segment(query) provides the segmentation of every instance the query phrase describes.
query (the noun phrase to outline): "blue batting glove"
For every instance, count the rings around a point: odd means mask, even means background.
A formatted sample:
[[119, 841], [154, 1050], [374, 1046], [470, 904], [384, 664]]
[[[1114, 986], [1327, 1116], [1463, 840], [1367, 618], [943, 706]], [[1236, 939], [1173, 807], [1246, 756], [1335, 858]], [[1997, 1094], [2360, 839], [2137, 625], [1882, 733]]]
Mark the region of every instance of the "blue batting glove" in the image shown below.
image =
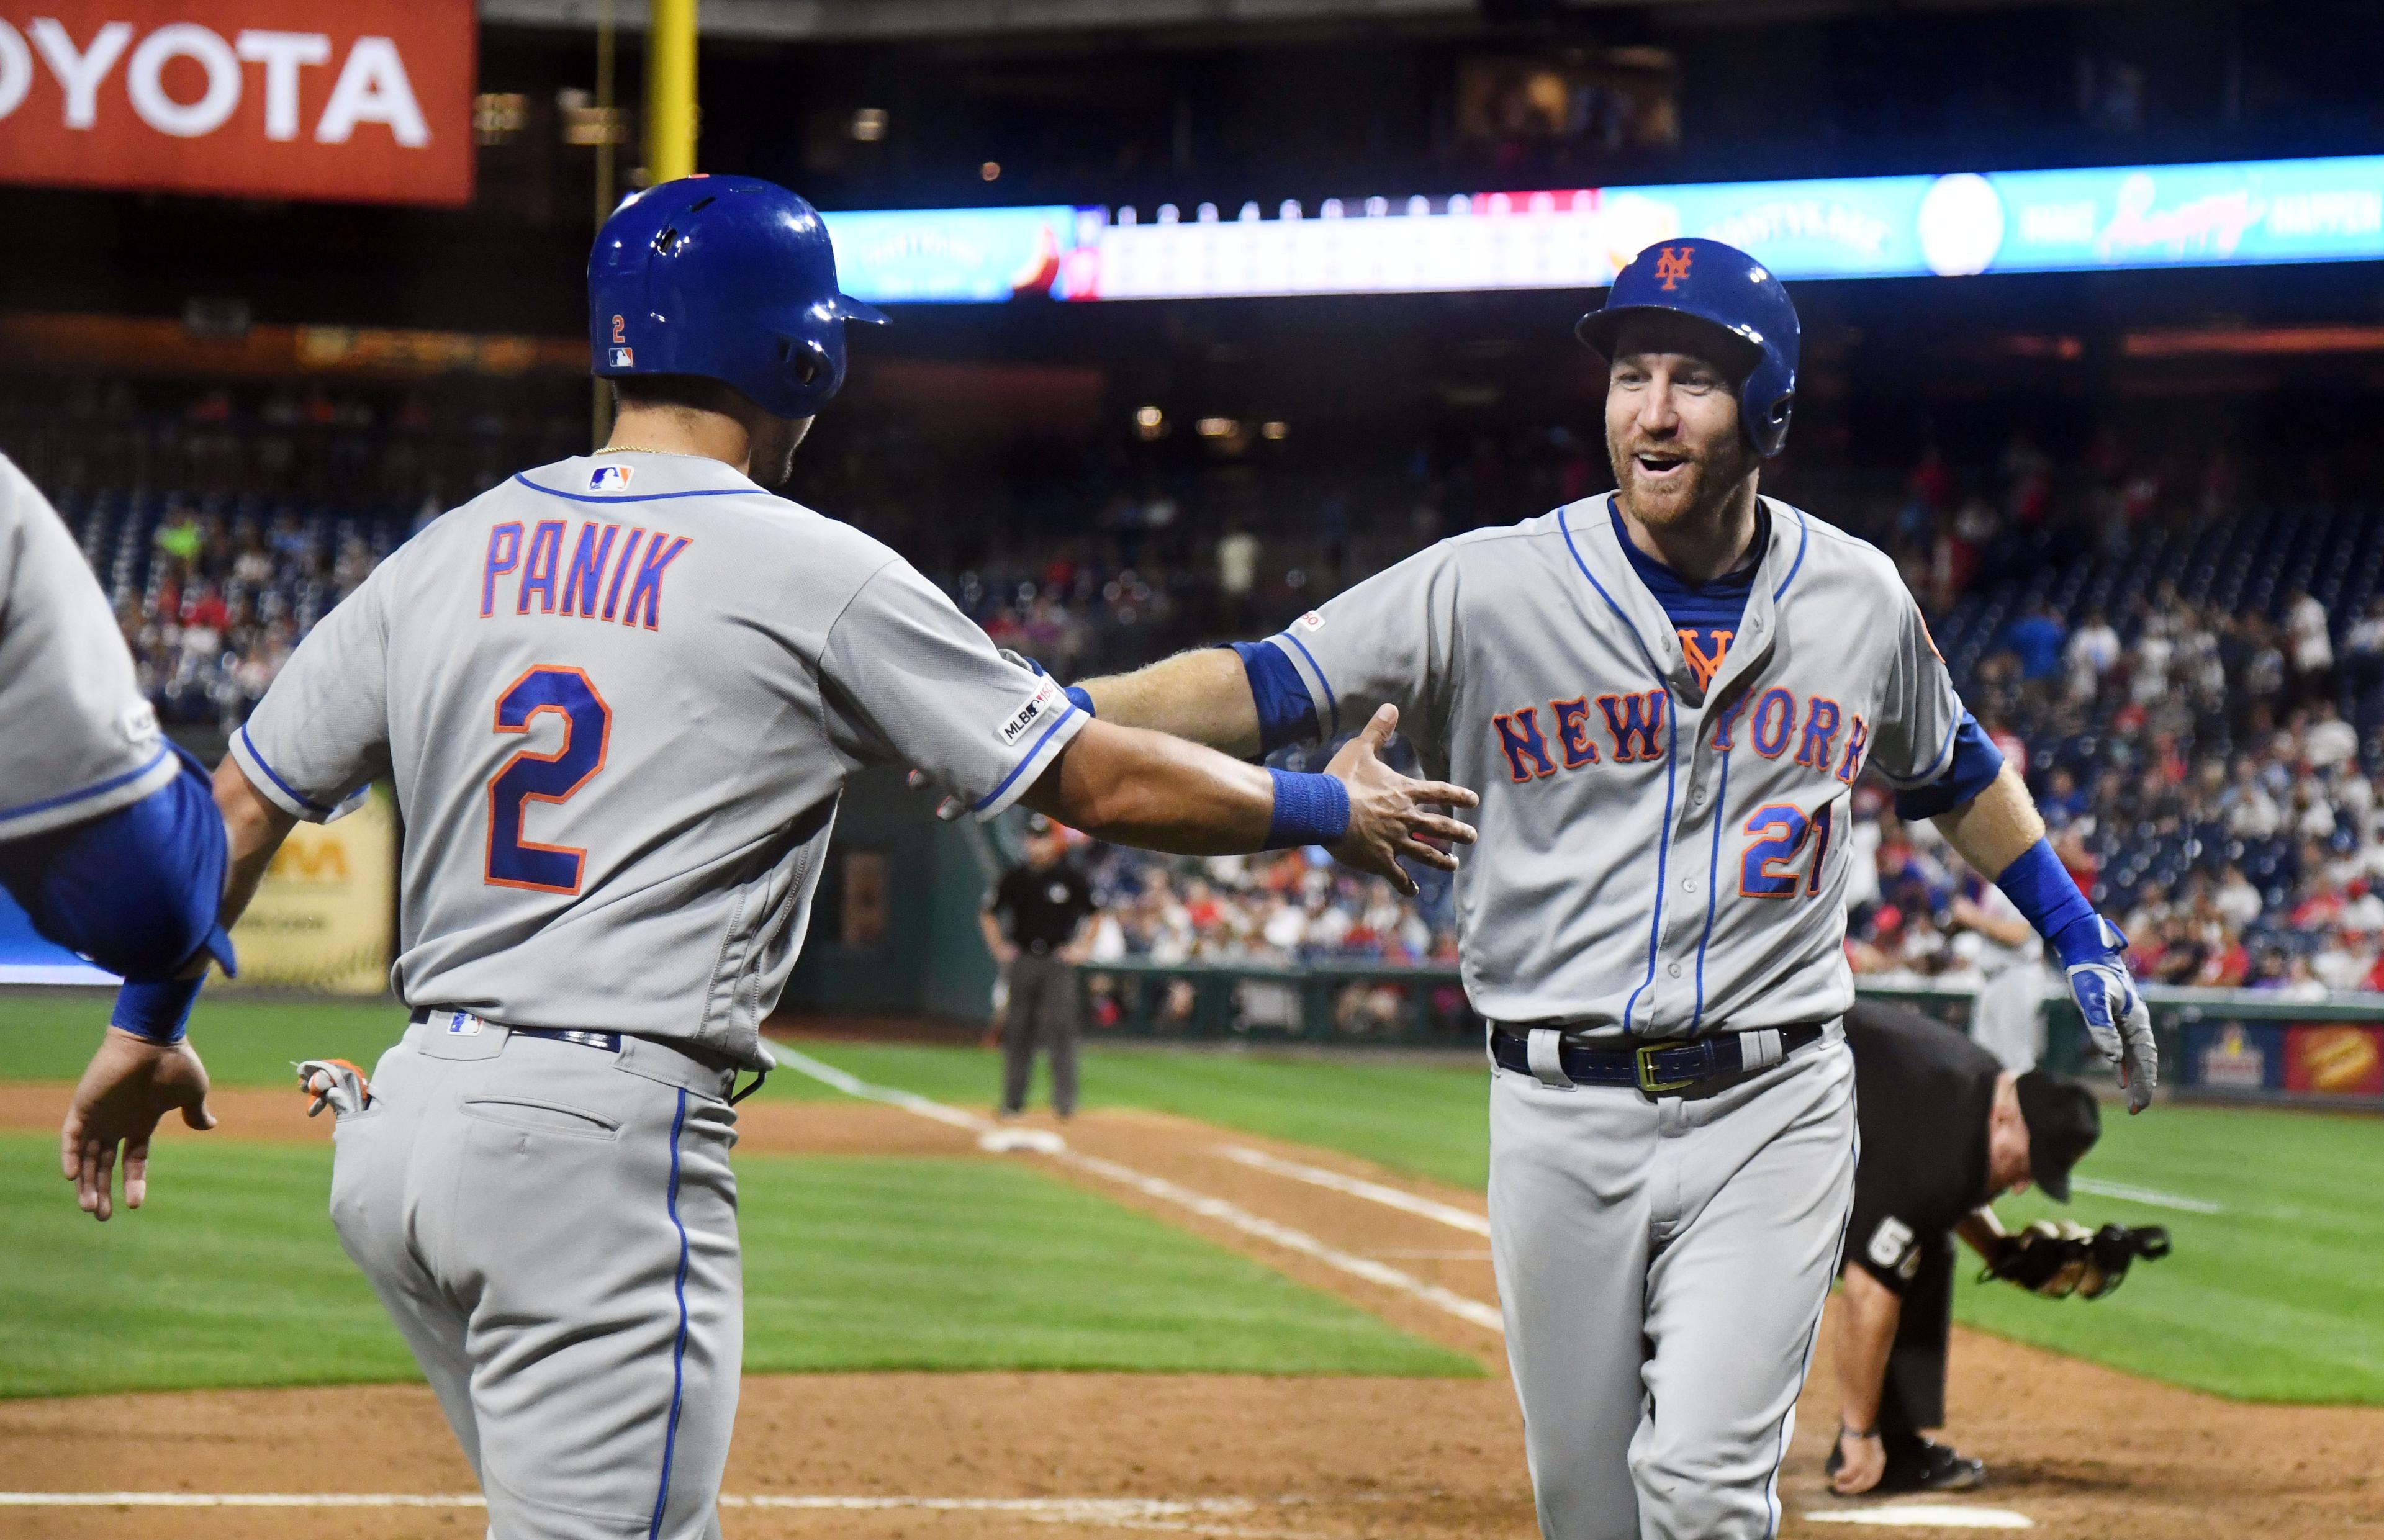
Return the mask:
[[2094, 1047], [2117, 1071], [2132, 1115], [2150, 1104], [2157, 1079], [2157, 1051], [2148, 1012], [2126, 963], [2127, 937], [2107, 920], [2096, 915], [2090, 935], [2082, 919], [2056, 938], [2056, 949], [2064, 958], [2068, 983]]

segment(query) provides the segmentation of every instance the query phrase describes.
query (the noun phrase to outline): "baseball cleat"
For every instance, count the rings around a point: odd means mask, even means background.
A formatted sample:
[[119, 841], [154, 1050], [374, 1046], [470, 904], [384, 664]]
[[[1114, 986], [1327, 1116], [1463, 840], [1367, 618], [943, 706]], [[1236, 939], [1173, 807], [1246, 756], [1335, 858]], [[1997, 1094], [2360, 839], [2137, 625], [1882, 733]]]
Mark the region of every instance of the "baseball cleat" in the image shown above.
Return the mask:
[[1986, 1475], [1982, 1460], [1963, 1457], [1947, 1446], [1921, 1438], [1914, 1448], [1899, 1449], [1891, 1454], [1882, 1479], [1873, 1490], [1877, 1493], [1955, 1492], [1971, 1490], [1982, 1484]]

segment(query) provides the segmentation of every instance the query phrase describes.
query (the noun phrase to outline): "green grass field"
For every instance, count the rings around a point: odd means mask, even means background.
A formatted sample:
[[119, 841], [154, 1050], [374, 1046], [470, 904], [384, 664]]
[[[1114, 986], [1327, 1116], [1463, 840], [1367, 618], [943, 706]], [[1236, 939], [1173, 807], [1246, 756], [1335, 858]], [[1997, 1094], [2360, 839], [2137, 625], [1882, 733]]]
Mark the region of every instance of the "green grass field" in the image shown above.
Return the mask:
[[[2006, 1285], [1962, 1285], [1956, 1309], [1967, 1323], [2176, 1384], [2249, 1399], [2384, 1404], [2384, 1207], [2373, 1196], [2384, 1165], [2384, 1119], [2166, 1104], [2140, 1119], [2113, 1114], [2080, 1174], [2221, 1206], [2210, 1215], [2083, 1193], [2067, 1212], [2085, 1223], [2167, 1223], [2176, 1237], [2176, 1256], [2140, 1267], [2121, 1292], [2100, 1302], [2036, 1300]], [[1094, 1049], [1086, 1056], [1086, 1104], [1156, 1109], [1351, 1154], [1397, 1170], [1477, 1187], [1487, 1173], [1484, 1072], [1475, 1065], [1145, 1049]], [[285, 1084], [291, 1061], [332, 1051], [367, 1062], [397, 1032], [390, 1008], [209, 1002], [193, 1026], [217, 1078], [228, 1084]], [[894, 1044], [803, 1044], [804, 1050], [865, 1079], [960, 1104], [987, 1105], [999, 1067], [992, 1055], [974, 1049]], [[0, 1079], [68, 1079], [79, 1070], [102, 1007], [53, 997], [0, 997]], [[818, 1215], [819, 1257], [850, 1254], [833, 1272], [875, 1271], [872, 1298], [887, 1298], [912, 1276], [900, 1245], [913, 1245], [925, 1267], [948, 1249], [939, 1224], [916, 1218], [871, 1249], [831, 1235]], [[996, 1264], [977, 1261], [967, 1290], [922, 1284], [920, 1298], [945, 1304], [937, 1329], [968, 1335], [1003, 1297], [982, 1292]], [[783, 1070], [762, 1094], [798, 1099], [839, 1094]], [[12, 1236], [38, 1234], [14, 1176], [0, 1211]], [[19, 1352], [15, 1311], [0, 1312], [0, 1372], [13, 1379]], [[1230, 1308], [1205, 1297], [1157, 1330], [1162, 1335]], [[2056, 1210], [2033, 1194], [2002, 1206], [2015, 1225]], [[903, 1363], [985, 1364], [946, 1343]], [[49, 1147], [30, 1145], [41, 1180], [26, 1190], [52, 1202]], [[307, 1222], [320, 1225], [321, 1179], [310, 1171], [301, 1184]], [[826, 1337], [778, 1316], [769, 1337]], [[790, 1236], [770, 1240], [772, 1256], [803, 1254]], [[1143, 1290], [1152, 1270], [1137, 1267], [1114, 1275]], [[1100, 1260], [1088, 1249], [1062, 1271], [1079, 1275]], [[922, 1308], [890, 1312], [912, 1324], [939, 1312]], [[987, 1331], [1024, 1331], [1016, 1313]], [[1031, 1271], [1038, 1253], [1020, 1255], [1014, 1266]], [[260, 1236], [267, 1261], [282, 1254]], [[1106, 1214], [1111, 1206], [1072, 1194]]]
[[[1175, 1112], [1263, 1135], [1341, 1149], [1394, 1168], [1475, 1187], [1487, 1180], [1485, 1072], [1476, 1066], [1299, 1058], [1185, 1049], [1139, 1049], [1086, 1055], [1083, 1090], [1086, 1106], [1124, 1106]], [[217, 1084], [292, 1087], [292, 1064], [307, 1058], [345, 1057], [367, 1066], [404, 1031], [402, 1012], [384, 1003], [244, 1002], [217, 996], [202, 1000], [192, 1030]], [[0, 996], [0, 1080], [72, 1080], [79, 1074], [108, 1007], [104, 994], [86, 998], [57, 994]], [[802, 1044], [805, 1050], [861, 1077], [960, 1105], [989, 1106], [999, 1089], [999, 1059], [975, 1048], [899, 1044]], [[834, 1099], [841, 1094], [790, 1071], [780, 1071], [760, 1093], [766, 1098]]]
[[[748, 1298], [745, 1367], [755, 1372], [923, 1368], [1463, 1375], [1482, 1372], [1471, 1360], [1392, 1329], [1372, 1316], [1159, 1221], [1017, 1165], [925, 1159], [746, 1157], [738, 1160]], [[308, 1148], [205, 1141], [180, 1144], [148, 1206], [99, 1226], [78, 1212], [56, 1170], [55, 1142], [40, 1135], [0, 1135], [0, 1219], [13, 1257], [40, 1262], [12, 1267], [0, 1289], [0, 1397], [164, 1388], [373, 1382], [417, 1378], [408, 1352], [338, 1243], [325, 1210], [330, 1152]]]

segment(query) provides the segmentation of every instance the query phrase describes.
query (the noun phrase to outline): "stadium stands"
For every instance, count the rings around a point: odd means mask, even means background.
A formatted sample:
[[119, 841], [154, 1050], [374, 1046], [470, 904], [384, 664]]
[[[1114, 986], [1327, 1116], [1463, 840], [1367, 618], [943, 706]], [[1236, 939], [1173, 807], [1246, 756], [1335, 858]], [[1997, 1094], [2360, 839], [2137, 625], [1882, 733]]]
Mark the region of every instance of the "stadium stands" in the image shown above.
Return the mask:
[[[2384, 517], [2336, 500], [2257, 505], [2240, 494], [2227, 456], [2151, 469], [2105, 436], [2066, 466], [2017, 439], [1990, 463], [1954, 466], [1931, 450], [1906, 474], [1861, 467], [1788, 473], [1784, 493], [1881, 543], [1903, 566], [1968, 702], [2028, 776], [2080, 881], [2130, 930], [2140, 969], [2159, 981], [2317, 989], [2384, 987], [2375, 950], [2384, 928], [2384, 854], [2376, 781], [2384, 750]], [[1229, 468], [1107, 444], [1009, 469], [998, 517], [926, 520], [915, 511], [956, 495], [956, 473], [918, 466], [872, 480], [893, 424], [845, 426], [795, 491], [905, 547], [999, 640], [1074, 678], [1133, 666], [1184, 646], [1252, 633], [1447, 532], [1521, 516], [1603, 484], [1592, 445], [1552, 425], [1426, 441], [1378, 460], [1252, 455]], [[227, 733], [242, 720], [305, 630], [441, 503], [437, 491], [485, 457], [547, 442], [568, 453], [575, 423], [478, 416], [435, 424], [416, 397], [377, 404], [316, 392], [237, 411], [221, 392], [180, 395], [159, 412], [97, 396], [47, 423], [37, 465], [115, 604], [150, 693], [169, 724]], [[1273, 962], [1325, 958], [1418, 964], [1454, 957], [1445, 884], [1414, 905], [1303, 855], [1194, 863], [1105, 851], [1096, 864], [1115, 900], [1100, 943], [1110, 956]], [[1849, 950], [1858, 968], [1961, 983], [1972, 971], [1956, 900], [1978, 888], [1926, 827], [1906, 828], [1875, 787], [1857, 804], [1880, 881], [1858, 881]], [[112, 476], [134, 442], [192, 482], [185, 491]], [[378, 498], [332, 498], [320, 488], [369, 485]], [[19, 395], [0, 412], [23, 422], [40, 404]]]

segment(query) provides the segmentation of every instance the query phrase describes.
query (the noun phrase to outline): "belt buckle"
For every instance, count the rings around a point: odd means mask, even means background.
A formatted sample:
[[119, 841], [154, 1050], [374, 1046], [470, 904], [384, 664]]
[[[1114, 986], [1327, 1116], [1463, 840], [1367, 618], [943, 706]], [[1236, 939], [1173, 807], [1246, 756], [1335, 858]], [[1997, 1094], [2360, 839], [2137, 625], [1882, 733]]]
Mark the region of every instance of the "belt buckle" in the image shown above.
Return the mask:
[[1638, 1047], [1633, 1053], [1639, 1088], [1652, 1096], [1687, 1088], [1697, 1084], [1700, 1077], [1674, 1080], [1661, 1080], [1658, 1078], [1653, 1056], [1666, 1048], [1680, 1045], [1663, 1045], [1651, 1044]]

